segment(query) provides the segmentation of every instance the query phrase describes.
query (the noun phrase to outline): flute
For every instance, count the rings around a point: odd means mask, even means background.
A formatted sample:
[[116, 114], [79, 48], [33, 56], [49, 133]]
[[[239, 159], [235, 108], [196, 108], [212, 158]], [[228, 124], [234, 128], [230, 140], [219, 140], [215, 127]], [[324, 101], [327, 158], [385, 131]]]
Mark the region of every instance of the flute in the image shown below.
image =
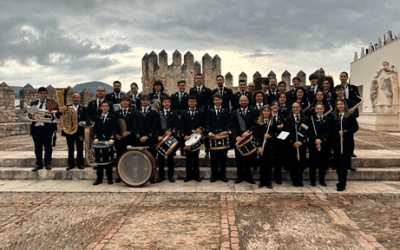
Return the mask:
[[[311, 118], [314, 130], [316, 137], [318, 135], [316, 130], [313, 118], [313, 116], [311, 116]], [[321, 151], [321, 147], [319, 143], [317, 146], [318, 151]], [[319, 144], [319, 148], [318, 146]]]
[[[268, 134], [271, 122], [271, 120], [270, 118], [267, 129], [265, 136], [266, 135]], [[265, 146], [267, 140], [268, 139], [264, 138], [263, 144], [262, 147], [263, 151]], [[263, 152], [264, 154], [264, 151]]]
[[343, 115], [340, 120], [341, 130], [342, 133], [341, 138], [341, 154], [343, 154], [343, 123], [342, 125]]
[[[299, 147], [296, 147], [297, 151], [297, 160], [300, 161], [300, 156]], [[295, 123], [296, 135], [296, 142], [298, 142], [298, 136], [297, 123]]]

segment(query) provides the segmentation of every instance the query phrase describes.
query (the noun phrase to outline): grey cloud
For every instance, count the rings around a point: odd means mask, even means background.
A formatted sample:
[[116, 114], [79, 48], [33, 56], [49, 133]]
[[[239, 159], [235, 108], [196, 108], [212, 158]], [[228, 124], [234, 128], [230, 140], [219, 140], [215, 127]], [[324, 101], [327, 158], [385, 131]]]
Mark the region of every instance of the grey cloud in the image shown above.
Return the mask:
[[273, 57], [274, 55], [275, 54], [260, 53], [254, 53], [256, 54], [251, 54], [246, 56], [247, 58], [251, 58], [264, 57]]

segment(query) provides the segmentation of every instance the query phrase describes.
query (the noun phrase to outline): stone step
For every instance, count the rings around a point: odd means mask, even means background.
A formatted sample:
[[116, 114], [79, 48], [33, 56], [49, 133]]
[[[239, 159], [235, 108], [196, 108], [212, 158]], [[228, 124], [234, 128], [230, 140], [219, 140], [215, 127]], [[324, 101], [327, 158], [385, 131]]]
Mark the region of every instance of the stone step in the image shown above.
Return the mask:
[[[352, 165], [357, 168], [397, 168], [400, 164], [400, 158], [396, 156], [391, 157], [389, 156], [379, 158], [379, 156], [375, 156], [378, 158], [360, 157], [352, 158]], [[31, 168], [35, 167], [35, 159], [33, 155], [32, 156], [28, 155], [25, 158], [24, 155], [14, 155], [8, 154], [0, 157], [0, 168], [6, 167], [10, 167]], [[68, 163], [66, 154], [60, 154], [53, 156], [52, 163], [51, 162], [52, 167], [67, 167]], [[175, 158], [175, 167], [185, 167], [185, 157], [178, 155]], [[227, 160], [227, 168], [236, 168], [236, 164], [234, 156], [230, 155]], [[210, 166], [210, 159], [204, 157], [199, 159], [199, 167], [206, 167]], [[333, 166], [333, 160], [330, 159], [329, 166]]]
[[[53, 167], [52, 170], [47, 170], [43, 169], [36, 172], [31, 171], [31, 169], [24, 167], [2, 167], [0, 170], [0, 179], [15, 180], [29, 180], [33, 179], [46, 180], [50, 179], [55, 180], [94, 180], [96, 177], [96, 171], [91, 168], [86, 168], [82, 170], [76, 168], [67, 172], [64, 167]], [[348, 171], [348, 181], [400, 181], [400, 168], [360, 168], [356, 171]], [[177, 179], [183, 179], [186, 174], [185, 168], [181, 167], [176, 167], [174, 177]], [[211, 172], [209, 167], [200, 167], [200, 177], [209, 180]], [[337, 175], [335, 170], [327, 170], [326, 181], [332, 181], [337, 180]], [[236, 169], [228, 167], [226, 175], [227, 179], [235, 179], [237, 176]], [[282, 176], [284, 180], [290, 180], [288, 171], [282, 170]], [[253, 178], [257, 180], [259, 179], [259, 171], [253, 171]], [[307, 180], [309, 175], [307, 168], [304, 172], [304, 179]], [[114, 169], [114, 174], [116, 177], [116, 172]]]

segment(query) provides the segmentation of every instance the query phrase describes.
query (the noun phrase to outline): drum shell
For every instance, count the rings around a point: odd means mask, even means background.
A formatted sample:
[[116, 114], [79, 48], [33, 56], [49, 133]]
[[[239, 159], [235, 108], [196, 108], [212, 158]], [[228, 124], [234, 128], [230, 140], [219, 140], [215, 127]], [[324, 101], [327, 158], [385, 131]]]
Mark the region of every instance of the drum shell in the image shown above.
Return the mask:
[[122, 154], [118, 161], [117, 166], [117, 171], [120, 178], [125, 184], [129, 186], [136, 187], [142, 186], [146, 184], [156, 174], [157, 162], [156, 160], [150, 152], [144, 149], [140, 150], [136, 149], [131, 149]]
[[236, 147], [240, 154], [245, 157], [246, 156], [248, 156], [254, 153], [257, 149], [255, 145], [253, 136], [251, 135], [250, 135], [245, 138], [241, 142], [236, 144]]
[[198, 142], [197, 140], [196, 142], [192, 144], [188, 144], [186, 140], [185, 144], [186, 146], [190, 145], [190, 149], [189, 150], [190, 152], [194, 152], [200, 150], [201, 145], [204, 143], [204, 136], [201, 134], [199, 134], [195, 133], [191, 135], [191, 137], [198, 136], [199, 136]]
[[218, 137], [217, 136], [213, 138], [209, 138], [210, 142], [210, 149], [213, 150], [220, 150], [229, 149], [230, 147], [230, 142], [229, 137], [227, 134], [226, 136], [222, 136]]
[[178, 140], [176, 139], [172, 136], [165, 136], [162, 141], [160, 141], [156, 148], [159, 154], [160, 154], [165, 157], [166, 157], [170, 154], [175, 151], [175, 150], [178, 145]]

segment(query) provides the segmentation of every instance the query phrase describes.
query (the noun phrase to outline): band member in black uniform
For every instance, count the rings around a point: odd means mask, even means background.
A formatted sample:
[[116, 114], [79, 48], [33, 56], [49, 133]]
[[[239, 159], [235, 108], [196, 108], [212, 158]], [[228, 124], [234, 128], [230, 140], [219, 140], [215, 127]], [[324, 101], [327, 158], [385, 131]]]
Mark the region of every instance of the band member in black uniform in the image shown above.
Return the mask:
[[[136, 128], [137, 128], [135, 137], [137, 146], [145, 146], [149, 147], [148, 150], [154, 157], [156, 157], [155, 144], [156, 141], [155, 138], [157, 134], [157, 130], [160, 122], [158, 113], [150, 108], [149, 104], [150, 102], [149, 95], [141, 93], [141, 108], [142, 109], [138, 110]], [[155, 183], [155, 179], [153, 177], [150, 181], [150, 183]]]
[[[235, 100], [232, 90], [226, 87], [224, 87], [224, 76], [220, 75], [216, 76], [217, 88], [211, 91], [211, 94], [212, 96], [217, 93], [221, 94], [223, 98], [221, 106], [225, 109], [229, 111], [230, 109], [230, 104], [233, 106], [235, 102], [236, 98]], [[212, 100], [210, 98], [210, 106], [212, 106], [214, 105]]]
[[[286, 168], [287, 169], [289, 165], [289, 163], [286, 151], [289, 147], [288, 143], [284, 140], [276, 139], [275, 143], [274, 168], [274, 178], [277, 184], [280, 185], [282, 184], [282, 167]], [[276, 125], [278, 135], [283, 131], [284, 123], [285, 119], [286, 119], [283, 115], [279, 113], [279, 104], [277, 100], [276, 100], [271, 103], [271, 114], [274, 121], [275, 127]]]
[[[119, 159], [123, 153], [127, 150], [127, 145], [134, 145], [132, 135], [136, 133], [137, 112], [131, 108], [129, 95], [125, 95], [120, 98], [121, 109], [116, 112], [117, 119], [123, 119], [125, 123], [126, 127], [126, 131], [121, 134], [120, 128], [118, 125], [117, 131], [115, 145], [117, 153], [117, 158]], [[116, 183], [122, 182], [119, 177], [116, 179]]]
[[260, 90], [256, 90], [258, 91], [253, 92], [253, 97], [252, 95], [253, 101], [253, 107], [256, 112], [257, 116], [259, 116], [262, 108], [266, 105], [267, 105], [266, 101], [266, 97], [264, 93]]
[[[257, 119], [257, 113], [251, 109], [248, 105], [248, 101], [247, 96], [241, 96], [239, 100], [240, 108], [239, 108], [232, 112], [230, 126], [233, 137], [236, 142], [240, 142], [251, 133], [254, 131], [254, 126]], [[251, 165], [253, 165], [255, 161], [256, 153], [243, 157], [235, 147], [235, 153], [238, 177], [235, 181], [235, 183], [239, 183], [245, 180], [246, 181], [252, 184], [256, 184], [255, 183], [251, 175]]]
[[[165, 94], [162, 104], [163, 108], [158, 112], [160, 118], [160, 122], [158, 132], [158, 143], [166, 136], [172, 136], [176, 139], [179, 129], [179, 125], [178, 112], [171, 109], [171, 100], [169, 96]], [[171, 182], [175, 182], [174, 176], [174, 162], [175, 150], [167, 156], [168, 160], [168, 180]], [[155, 182], [163, 182], [165, 179], [165, 173], [164, 169], [165, 163], [165, 157], [159, 153], [158, 154], [159, 177]]]
[[[179, 119], [180, 121], [181, 117], [182, 112], [188, 108], [188, 95], [185, 91], [186, 86], [186, 82], [184, 80], [180, 80], [177, 84], [179, 91], [171, 95], [171, 108], [172, 110], [176, 110], [178, 113]], [[185, 151], [183, 150], [184, 144], [184, 140], [182, 137], [178, 137], [180, 138], [177, 138], [179, 142], [179, 146], [181, 151], [181, 155], [183, 156], [185, 155]]]
[[267, 98], [268, 105], [270, 105], [272, 102], [273, 101], [278, 99], [278, 92], [279, 94], [277, 87], [277, 79], [275, 78], [271, 78], [270, 81], [269, 88], [268, 93], [269, 91], [269, 96]]
[[[222, 101], [222, 96], [219, 94], [214, 94], [213, 97], [214, 103], [214, 107], [210, 107], [206, 112], [206, 126], [208, 133], [208, 135], [211, 139], [217, 135], [225, 135], [229, 129], [229, 111], [221, 107]], [[219, 179], [224, 182], [228, 182], [228, 179], [226, 179], [226, 168], [227, 150], [226, 149], [222, 150], [211, 150], [211, 177], [210, 182], [214, 182]]]
[[[44, 162], [45, 167], [47, 170], [51, 170], [52, 150], [52, 144], [51, 146], [52, 141], [53, 133], [57, 128], [55, 123], [32, 122], [30, 126], [30, 135], [32, 136], [35, 148], [36, 166], [32, 171], [38, 171], [39, 169], [43, 169], [43, 146], [45, 151]], [[51, 99], [47, 99], [47, 95], [48, 93], [46, 87], [40, 87], [38, 90], [38, 100], [33, 101], [30, 106], [35, 106], [41, 110], [46, 110], [46, 103]], [[31, 117], [34, 118], [34, 115]]]
[[[314, 115], [315, 113], [315, 109], [316, 105], [320, 104], [323, 105], [324, 109], [325, 115], [329, 115], [330, 118], [333, 113], [333, 109], [331, 105], [324, 99], [324, 94], [322, 90], [317, 90], [314, 101], [311, 106], [310, 111], [311, 115]], [[329, 114], [325, 114], [328, 112], [329, 110]]]
[[251, 83], [248, 83], [248, 91], [250, 92], [251, 96], [255, 90], [255, 84], [253, 82], [249, 82]]
[[301, 109], [300, 103], [294, 102], [292, 106], [292, 111], [289, 115], [284, 125], [284, 131], [290, 132], [287, 139], [290, 145], [290, 155], [292, 162], [290, 172], [290, 177], [294, 187], [299, 187], [303, 186], [303, 172], [305, 164], [306, 153], [307, 149], [307, 142], [309, 135], [308, 120], [304, 114]]
[[[211, 90], [203, 85], [203, 78], [202, 74], [198, 73], [195, 77], [195, 85], [194, 87], [190, 89], [190, 95], [195, 95], [197, 99], [197, 107], [198, 109], [202, 108], [206, 113], [208, 107], [210, 103], [210, 99], [212, 99]], [[210, 150], [209, 146], [210, 146], [208, 137], [205, 140], [205, 158], [209, 158], [209, 154]]]
[[140, 97], [139, 88], [137, 84], [138, 83], [133, 82], [130, 86], [131, 90], [130, 96], [131, 104], [131, 108], [135, 110], [139, 110], [141, 107]]
[[266, 98], [269, 96], [269, 79], [267, 78], [263, 78], [265, 79], [262, 79], [261, 87], [262, 87], [261, 91], [265, 94]]
[[293, 85], [293, 89], [289, 90], [287, 93], [287, 98], [290, 103], [295, 102], [297, 98], [295, 94], [296, 90], [300, 87], [301, 87], [301, 79], [298, 77], [294, 77], [292, 80]]
[[254, 128], [257, 149], [260, 155], [260, 182], [258, 187], [266, 186], [268, 188], [272, 189], [272, 183], [271, 185], [272, 176], [272, 169], [274, 166], [274, 158], [275, 140], [278, 135], [278, 131], [277, 126], [272, 116], [270, 106], [267, 105], [262, 108], [261, 113], [258, 119], [255, 123], [255, 130]]
[[347, 105], [345, 100], [336, 100], [336, 107], [333, 124], [333, 140], [334, 154], [336, 161], [337, 172], [339, 181], [336, 186], [337, 186], [337, 191], [341, 191], [345, 190], [346, 186], [347, 175], [348, 169], [348, 165], [351, 160], [351, 155], [353, 151], [354, 147], [354, 135], [358, 130], [359, 127], [356, 119], [355, 115], [350, 113]]
[[233, 103], [233, 108], [236, 109], [240, 108], [240, 106], [239, 101], [241, 96], [246, 96], [248, 100], [248, 104], [251, 105], [252, 105], [252, 98], [251, 93], [250, 93], [246, 90], [247, 88], [246, 80], [242, 79], [240, 80], [239, 81], [239, 88], [240, 90], [236, 93], [235, 93], [234, 97], [235, 101]]
[[[327, 186], [325, 182], [325, 176], [328, 165], [329, 158], [328, 155], [331, 148], [329, 141], [332, 131], [332, 123], [329, 117], [324, 116], [325, 108], [323, 104], [320, 103], [315, 105], [315, 114], [312, 114], [309, 120], [309, 131], [310, 135], [309, 140], [309, 152], [310, 160], [309, 169], [310, 181], [312, 186], [316, 186], [316, 169], [319, 169], [319, 183], [323, 186]], [[322, 95], [322, 90], [317, 93]]]
[[282, 117], [286, 118], [289, 114], [291, 111], [291, 106], [288, 101], [287, 98], [288, 97], [286, 93], [281, 93], [280, 92], [278, 101], [279, 105], [279, 113]]
[[[361, 101], [360, 95], [358, 89], [358, 87], [349, 83], [348, 82], [348, 73], [343, 71], [343, 72], [340, 73], [340, 78], [341, 84], [344, 88], [345, 94], [345, 98], [351, 100], [355, 106], [357, 104]], [[358, 107], [353, 113], [357, 118], [359, 115]], [[349, 109], [351, 108], [350, 106]]]
[[311, 74], [309, 77], [309, 78], [311, 85], [306, 89], [307, 95], [307, 97], [310, 103], [313, 103], [314, 101], [317, 90], [321, 90], [317, 84], [319, 79], [317, 75], [315, 74]]
[[[65, 136], [66, 138], [68, 149], [68, 166], [65, 170], [72, 170], [75, 166], [74, 156], [75, 144], [77, 151], [77, 157], [76, 161], [78, 169], [84, 169], [83, 154], [84, 129], [83, 126], [78, 126], [77, 132], [71, 135], [66, 133], [62, 130], [61, 135]], [[68, 107], [71, 106], [75, 107], [77, 114], [78, 122], [86, 121], [86, 108], [81, 105], [81, 96], [77, 93], [72, 94], [72, 104], [66, 106]], [[62, 107], [59, 112], [63, 113]]]
[[279, 98], [280, 94], [285, 93], [286, 93], [286, 83], [285, 81], [281, 81], [278, 83], [277, 90], [278, 91], [276, 95], [277, 95], [277, 100], [279, 100]]
[[108, 103], [110, 107], [109, 112], [112, 113], [113, 113], [113, 103], [110, 101], [105, 99], [106, 92], [105, 91], [104, 87], [98, 87], [97, 90], [96, 95], [96, 99], [90, 102], [89, 103], [87, 109], [87, 120], [88, 118], [89, 122], [93, 122], [96, 120], [97, 116], [100, 116], [102, 112], [101, 109], [101, 105], [103, 102], [107, 102]]
[[323, 87], [324, 99], [328, 102], [329, 102], [333, 99], [336, 99], [336, 95], [334, 91], [334, 82], [332, 77], [328, 76], [323, 79]]
[[303, 87], [300, 87], [296, 89], [295, 94], [296, 98], [294, 102], [300, 103], [302, 111], [308, 118], [310, 113], [309, 109], [311, 106], [311, 105], [307, 97], [306, 92]]
[[338, 85], [333, 89], [335, 89], [336, 99], [332, 99], [330, 103], [334, 110], [336, 110], [336, 101], [339, 100], [345, 100], [348, 107], [350, 109], [354, 107], [354, 103], [353, 101], [346, 98], [345, 95], [345, 91], [343, 86], [342, 85]]
[[122, 92], [121, 91], [121, 82], [119, 81], [114, 81], [113, 84], [114, 93], [110, 93], [106, 95], [106, 100], [108, 100], [112, 102], [112, 104], [119, 104], [120, 102], [120, 98], [126, 93]]
[[154, 82], [153, 88], [153, 92], [149, 94], [150, 101], [154, 100], [155, 99], [159, 100], [160, 102], [161, 103], [166, 94], [165, 92], [164, 94], [164, 87], [162, 83], [162, 82], [157, 80], [157, 81]]
[[[181, 123], [181, 133], [185, 141], [189, 140], [191, 134], [195, 133], [202, 134], [205, 129], [205, 114], [203, 109], [197, 109], [196, 106], [197, 105], [196, 96], [192, 95], [188, 95], [188, 106], [190, 107], [182, 112]], [[189, 148], [186, 152], [186, 176], [183, 182], [187, 182], [193, 179], [198, 182], [201, 182], [199, 171], [199, 155], [200, 149], [192, 152]]]
[[[108, 101], [101, 104], [102, 115], [98, 116], [95, 122], [93, 133], [94, 144], [98, 144], [100, 140], [104, 140], [109, 142], [107, 143], [111, 145], [115, 143], [114, 142], [115, 136], [117, 132], [117, 120], [115, 115], [109, 112], [110, 108]], [[103, 178], [104, 174], [104, 167], [106, 170], [106, 175], [108, 180], [108, 184], [113, 184], [112, 163], [105, 165], [98, 164], [97, 169], [97, 178], [93, 184], [93, 185], [97, 185], [102, 183]], [[105, 150], [101, 151], [101, 155], [96, 155], [96, 161], [96, 162], [100, 162], [97, 159], [102, 158], [105, 162], [112, 161], [114, 152], [112, 148], [109, 150]]]

